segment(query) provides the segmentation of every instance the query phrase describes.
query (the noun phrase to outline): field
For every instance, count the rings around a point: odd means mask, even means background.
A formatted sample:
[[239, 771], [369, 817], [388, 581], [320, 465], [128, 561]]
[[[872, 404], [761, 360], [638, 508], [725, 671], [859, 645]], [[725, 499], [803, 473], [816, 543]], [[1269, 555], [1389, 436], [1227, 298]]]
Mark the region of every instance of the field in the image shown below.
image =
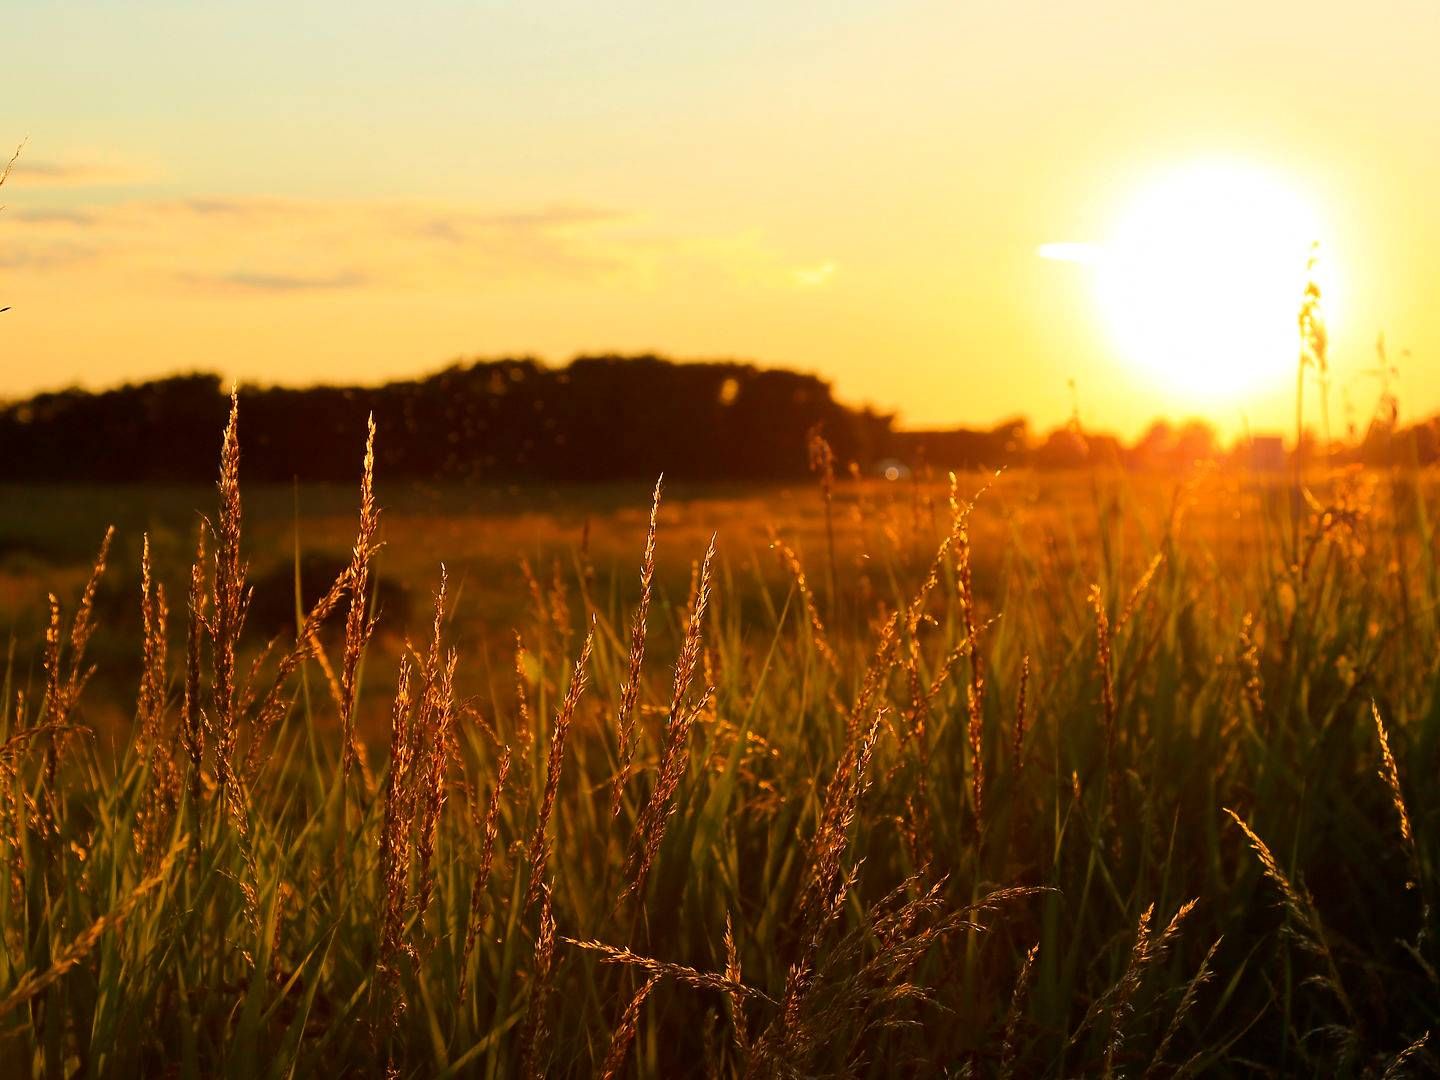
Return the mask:
[[[1025, 472], [887, 483], [834, 480], [794, 490], [664, 490], [654, 520], [650, 490], [390, 489], [376, 476], [377, 518], [361, 495], [363, 433], [357, 432], [355, 488], [243, 489], [244, 401], [214, 489], [0, 489], [0, 620], [14, 628], [0, 732], [5, 881], [0, 881], [0, 1069], [8, 1075], [689, 1075], [1415, 1075], [1437, 1067], [1427, 1039], [1440, 1014], [1434, 915], [1440, 655], [1437, 478], [1422, 472], [1316, 471], [1304, 480], [1210, 469], [1179, 476]], [[94, 550], [111, 522], [118, 530], [93, 586]]]

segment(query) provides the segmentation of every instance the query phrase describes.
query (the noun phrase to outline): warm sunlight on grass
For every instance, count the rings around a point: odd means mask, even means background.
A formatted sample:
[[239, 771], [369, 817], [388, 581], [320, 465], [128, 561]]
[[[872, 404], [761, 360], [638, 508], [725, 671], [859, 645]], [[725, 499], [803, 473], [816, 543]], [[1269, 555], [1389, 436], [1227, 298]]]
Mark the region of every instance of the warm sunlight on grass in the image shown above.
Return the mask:
[[0, 1080], [673, 1080], [1150, 1080], [1440, 1077], [1440, 253], [1440, 0], [1337, 11], [1306, 3], [638, 3], [10, 1], [0, 131]]
[[[1297, 348], [1296, 303], [1304, 289], [1311, 246], [1326, 239], [1324, 225], [1298, 186], [1257, 166], [1227, 160], [1206, 160], [1154, 176], [1132, 196], [1104, 244], [1046, 244], [1040, 250], [1041, 256], [1093, 266], [1096, 299], [1118, 351], [1140, 372], [1171, 391], [1211, 403], [1226, 402], [1275, 385], [1293, 374]], [[1333, 294], [1329, 281], [1324, 284], [1328, 303]]]

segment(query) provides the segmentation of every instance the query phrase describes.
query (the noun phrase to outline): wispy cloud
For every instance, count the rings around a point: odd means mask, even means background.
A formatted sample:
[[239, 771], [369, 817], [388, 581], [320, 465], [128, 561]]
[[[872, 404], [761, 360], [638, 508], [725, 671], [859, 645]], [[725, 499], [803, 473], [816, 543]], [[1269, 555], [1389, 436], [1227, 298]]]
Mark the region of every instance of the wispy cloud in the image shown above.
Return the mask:
[[153, 177], [145, 171], [134, 166], [98, 161], [65, 161], [36, 158], [22, 150], [14, 163], [9, 182], [19, 188], [77, 188], [117, 186], [142, 182]]
[[603, 207], [555, 204], [541, 207], [494, 212], [456, 207], [418, 216], [403, 207], [390, 215], [396, 223], [410, 221], [416, 236], [455, 249], [447, 256], [486, 276], [549, 274], [578, 278], [606, 274], [624, 266], [625, 258], [618, 253], [624, 243], [602, 229], [628, 220], [629, 215]]
[[614, 224], [629, 219], [629, 215], [607, 208], [561, 204], [534, 209], [492, 213], [460, 210], [433, 217], [420, 223], [419, 228], [422, 234], [432, 238], [461, 243], [498, 231], [519, 232], [554, 232], [594, 226]]
[[615, 271], [624, 263], [612, 238], [597, 235], [602, 228], [629, 220], [628, 214], [605, 208], [575, 205], [552, 205], [535, 209], [498, 212], [453, 210], [423, 218], [414, 225], [418, 236], [457, 248], [474, 263], [492, 266], [496, 273], [526, 274], [537, 271], [560, 274], [569, 277], [583, 277]]
[[52, 269], [85, 259], [88, 288], [184, 288], [192, 293], [269, 295], [357, 292], [383, 287], [390, 296], [411, 293], [454, 296], [480, 289], [541, 296], [551, 289], [629, 289], [648, 294], [685, 281], [688, 288], [705, 289], [722, 282], [763, 290], [825, 288], [839, 271], [835, 262], [804, 262], [770, 243], [761, 231], [709, 234], [674, 228], [633, 212], [582, 202], [554, 202], [504, 207], [413, 201], [303, 199], [219, 194], [160, 199], [39, 198], [6, 211], [25, 227], [14, 232], [30, 246], [10, 248], [5, 265]]
[[181, 274], [181, 279], [189, 283], [258, 292], [283, 293], [350, 289], [364, 286], [372, 280], [366, 275], [355, 271], [345, 271], [329, 274], [313, 275], [247, 270], [237, 270], [218, 274]]
[[564, 204], [548, 206], [537, 210], [477, 215], [475, 221], [482, 226], [515, 229], [558, 229], [572, 227], [610, 224], [627, 219], [629, 215], [611, 209], [589, 206]]
[[16, 221], [40, 225], [65, 225], [78, 226], [91, 224], [94, 220], [94, 215], [86, 211], [61, 208], [43, 207], [27, 208], [10, 211], [10, 218]]
[[170, 277], [265, 291], [356, 287], [380, 277], [399, 283], [437, 278], [504, 281], [541, 277], [593, 280], [621, 271], [639, 255], [639, 245], [609, 227], [629, 219], [628, 215], [606, 208], [572, 203], [500, 210], [441, 204], [217, 196], [17, 208], [17, 215], [37, 230], [83, 227], [94, 244], [135, 266], [168, 262]]
[[281, 215], [296, 209], [296, 204], [278, 199], [252, 197], [246, 198], [219, 198], [211, 197], [186, 199], [176, 203], [160, 204], [173, 211], [206, 216], [251, 219]]
[[0, 251], [0, 267], [9, 269], [48, 270], [69, 266], [93, 258], [97, 253], [95, 247], [63, 240], [57, 241], [23, 242], [8, 245]]

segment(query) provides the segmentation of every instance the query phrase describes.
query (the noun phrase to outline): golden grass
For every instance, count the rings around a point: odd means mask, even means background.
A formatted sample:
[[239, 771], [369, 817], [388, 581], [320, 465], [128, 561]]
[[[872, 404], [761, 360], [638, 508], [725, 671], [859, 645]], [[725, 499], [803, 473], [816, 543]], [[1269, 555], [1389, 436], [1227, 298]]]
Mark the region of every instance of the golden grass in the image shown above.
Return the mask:
[[[182, 629], [173, 618], [150, 531], [140, 537], [132, 737], [109, 756], [86, 721], [110, 533], [69, 615], [51, 598], [32, 692], [12, 660], [0, 714], [0, 833], [9, 873], [0, 895], [0, 1054], [52, 1073], [70, 1061], [117, 1074], [151, 1073], [177, 1060], [183, 1075], [334, 1071], [348, 1074], [664, 1076], [701, 1065], [720, 1076], [895, 1075], [940, 1068], [986, 1075], [1167, 1075], [1242, 1068], [1394, 1075], [1429, 1063], [1435, 979], [1430, 904], [1434, 797], [1419, 783], [1433, 741], [1434, 647], [1433, 540], [1389, 546], [1417, 515], [1381, 521], [1353, 476], [1329, 484], [1293, 544], [1284, 529], [1291, 503], [1247, 488], [1256, 539], [1227, 556], [1196, 538], [1209, 506], [1191, 492], [1184, 536], [1172, 498], [1149, 535], [1092, 480], [1091, 532], [1021, 542], [1029, 521], [960, 496], [964, 482], [886, 502], [840, 484], [820, 457], [820, 508], [810, 532], [766, 521], [758, 559], [741, 568], [713, 535], [667, 526], [658, 482], [646, 514], [637, 593], [604, 570], [599, 529], [570, 564], [541, 551], [519, 571], [528, 607], [501, 649], [464, 619], [472, 576], [443, 567], [415, 645], [378, 610], [382, 536], [372, 424], [362, 457], [359, 523], [347, 518], [342, 566], [275, 642], [251, 645], [237, 397], [223, 435], [217, 515], [196, 536]], [[370, 776], [363, 719], [383, 676], [389, 750]], [[656, 543], [660, 530], [705, 544], [684, 591]], [[817, 589], [804, 569], [807, 538], [834, 567]], [[1281, 912], [1253, 902], [1273, 889]]]

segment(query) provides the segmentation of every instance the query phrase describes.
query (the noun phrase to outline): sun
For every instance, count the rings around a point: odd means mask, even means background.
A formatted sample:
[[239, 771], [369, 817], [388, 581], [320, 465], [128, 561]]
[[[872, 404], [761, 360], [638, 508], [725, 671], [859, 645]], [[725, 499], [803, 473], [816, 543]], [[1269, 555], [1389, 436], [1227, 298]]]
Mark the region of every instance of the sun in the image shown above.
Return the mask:
[[[1158, 386], [1195, 403], [1233, 402], [1294, 377], [1298, 345], [1297, 314], [1307, 279], [1322, 272], [1330, 278], [1327, 262], [1311, 266], [1316, 244], [1325, 240], [1322, 223], [1300, 189], [1256, 165], [1217, 160], [1194, 163], [1157, 176], [1130, 199], [1103, 245], [1044, 245], [1041, 255], [1092, 264], [1098, 304], [1114, 344], [1125, 360]], [[1330, 281], [1321, 282], [1330, 309]]]

